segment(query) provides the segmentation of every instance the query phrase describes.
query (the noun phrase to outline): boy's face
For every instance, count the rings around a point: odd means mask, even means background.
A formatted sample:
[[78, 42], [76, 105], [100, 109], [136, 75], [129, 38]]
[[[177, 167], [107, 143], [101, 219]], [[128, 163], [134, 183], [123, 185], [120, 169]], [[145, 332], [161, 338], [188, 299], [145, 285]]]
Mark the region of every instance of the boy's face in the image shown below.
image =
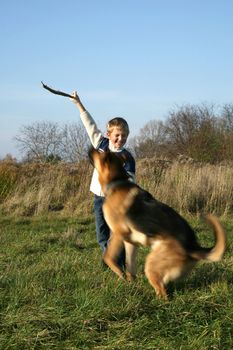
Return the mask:
[[116, 127], [114, 127], [111, 131], [107, 132], [107, 135], [109, 139], [116, 149], [119, 149], [123, 147], [127, 140], [128, 135], [126, 131], [120, 128]]

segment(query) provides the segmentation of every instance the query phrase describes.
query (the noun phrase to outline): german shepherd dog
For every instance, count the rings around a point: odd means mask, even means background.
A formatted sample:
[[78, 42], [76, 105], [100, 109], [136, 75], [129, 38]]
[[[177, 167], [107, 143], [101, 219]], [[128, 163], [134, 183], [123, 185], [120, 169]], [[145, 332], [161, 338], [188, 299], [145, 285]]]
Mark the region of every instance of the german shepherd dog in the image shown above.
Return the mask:
[[117, 258], [122, 248], [125, 247], [126, 255], [126, 279], [133, 280], [136, 275], [136, 246], [141, 245], [151, 247], [151, 252], [147, 255], [145, 265], [145, 274], [153, 287], [158, 297], [167, 299], [166, 284], [183, 276], [189, 272], [199, 260], [219, 261], [222, 257], [226, 248], [226, 236], [223, 228], [217, 218], [210, 214], [205, 217], [213, 228], [215, 236], [215, 245], [211, 248], [204, 248], [200, 246], [194, 232], [185, 219], [180, 216], [174, 209], [152, 197], [152, 195], [128, 179], [128, 175], [124, 169], [123, 164], [125, 160], [115, 154], [108, 151], [101, 153], [94, 149], [90, 149], [89, 154], [92, 163], [97, 170], [101, 186], [105, 196], [103, 210], [105, 219], [111, 231], [111, 237], [107, 248], [104, 255], [104, 261], [120, 278], [125, 279], [125, 276], [122, 270], [117, 264]]

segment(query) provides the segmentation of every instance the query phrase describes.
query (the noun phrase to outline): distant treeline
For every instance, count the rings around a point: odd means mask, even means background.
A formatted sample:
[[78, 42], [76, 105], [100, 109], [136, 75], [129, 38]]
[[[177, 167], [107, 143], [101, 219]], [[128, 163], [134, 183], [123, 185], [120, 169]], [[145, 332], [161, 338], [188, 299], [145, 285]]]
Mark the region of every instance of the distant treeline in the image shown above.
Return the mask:
[[[233, 104], [226, 104], [220, 107], [212, 105], [203, 104], [199, 105], [186, 105], [176, 108], [168, 113], [167, 117], [163, 120], [153, 119], [144, 126], [135, 137], [129, 139], [128, 146], [134, 154], [137, 159], [148, 158], [154, 158], [174, 160], [182, 156], [193, 160], [199, 162], [214, 164], [222, 162], [233, 162]], [[30, 125], [22, 126], [15, 138], [16, 144], [24, 162], [57, 162], [62, 161], [74, 163], [86, 158], [89, 145], [89, 140], [85, 130], [81, 123], [66, 124], [62, 126], [56, 123], [50, 122], [37, 122]]]
[[173, 111], [169, 112], [168, 116], [165, 121], [161, 121], [153, 120], [148, 123], [140, 130], [139, 135], [132, 139], [130, 144], [135, 153], [137, 158], [150, 158], [155, 156], [160, 157], [165, 157], [172, 159], [182, 156], [193, 159], [194, 161], [214, 164], [225, 161], [233, 161], [233, 104], [228, 104], [218, 109], [213, 105], [201, 104], [203, 105], [187, 105], [180, 107]]

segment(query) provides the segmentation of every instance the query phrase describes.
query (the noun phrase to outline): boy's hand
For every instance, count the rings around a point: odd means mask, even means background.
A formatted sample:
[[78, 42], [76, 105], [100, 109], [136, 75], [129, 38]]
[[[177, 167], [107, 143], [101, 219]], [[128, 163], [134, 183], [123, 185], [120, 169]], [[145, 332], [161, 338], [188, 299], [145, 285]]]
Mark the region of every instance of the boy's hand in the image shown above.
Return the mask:
[[77, 93], [77, 91], [73, 91], [71, 95], [73, 96], [71, 97], [74, 97], [69, 99], [76, 104], [78, 103], [79, 105], [81, 102], [81, 101]]
[[69, 99], [72, 100], [73, 104], [74, 102], [78, 108], [80, 112], [81, 113], [85, 111], [86, 111], [86, 110], [81, 101], [77, 93], [77, 91], [73, 91], [72, 95], [71, 93], [72, 97], [72, 98]]

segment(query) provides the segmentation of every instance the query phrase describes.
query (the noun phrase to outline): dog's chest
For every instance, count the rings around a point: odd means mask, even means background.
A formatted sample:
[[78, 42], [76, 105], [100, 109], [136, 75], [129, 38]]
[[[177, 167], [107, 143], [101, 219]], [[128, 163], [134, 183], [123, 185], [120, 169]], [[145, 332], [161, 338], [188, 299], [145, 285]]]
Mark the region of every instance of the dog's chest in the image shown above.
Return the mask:
[[148, 237], [143, 233], [136, 230], [132, 230], [129, 235], [129, 240], [130, 238], [131, 243], [135, 244], [139, 244], [145, 246], [147, 246], [149, 242], [148, 241]]

